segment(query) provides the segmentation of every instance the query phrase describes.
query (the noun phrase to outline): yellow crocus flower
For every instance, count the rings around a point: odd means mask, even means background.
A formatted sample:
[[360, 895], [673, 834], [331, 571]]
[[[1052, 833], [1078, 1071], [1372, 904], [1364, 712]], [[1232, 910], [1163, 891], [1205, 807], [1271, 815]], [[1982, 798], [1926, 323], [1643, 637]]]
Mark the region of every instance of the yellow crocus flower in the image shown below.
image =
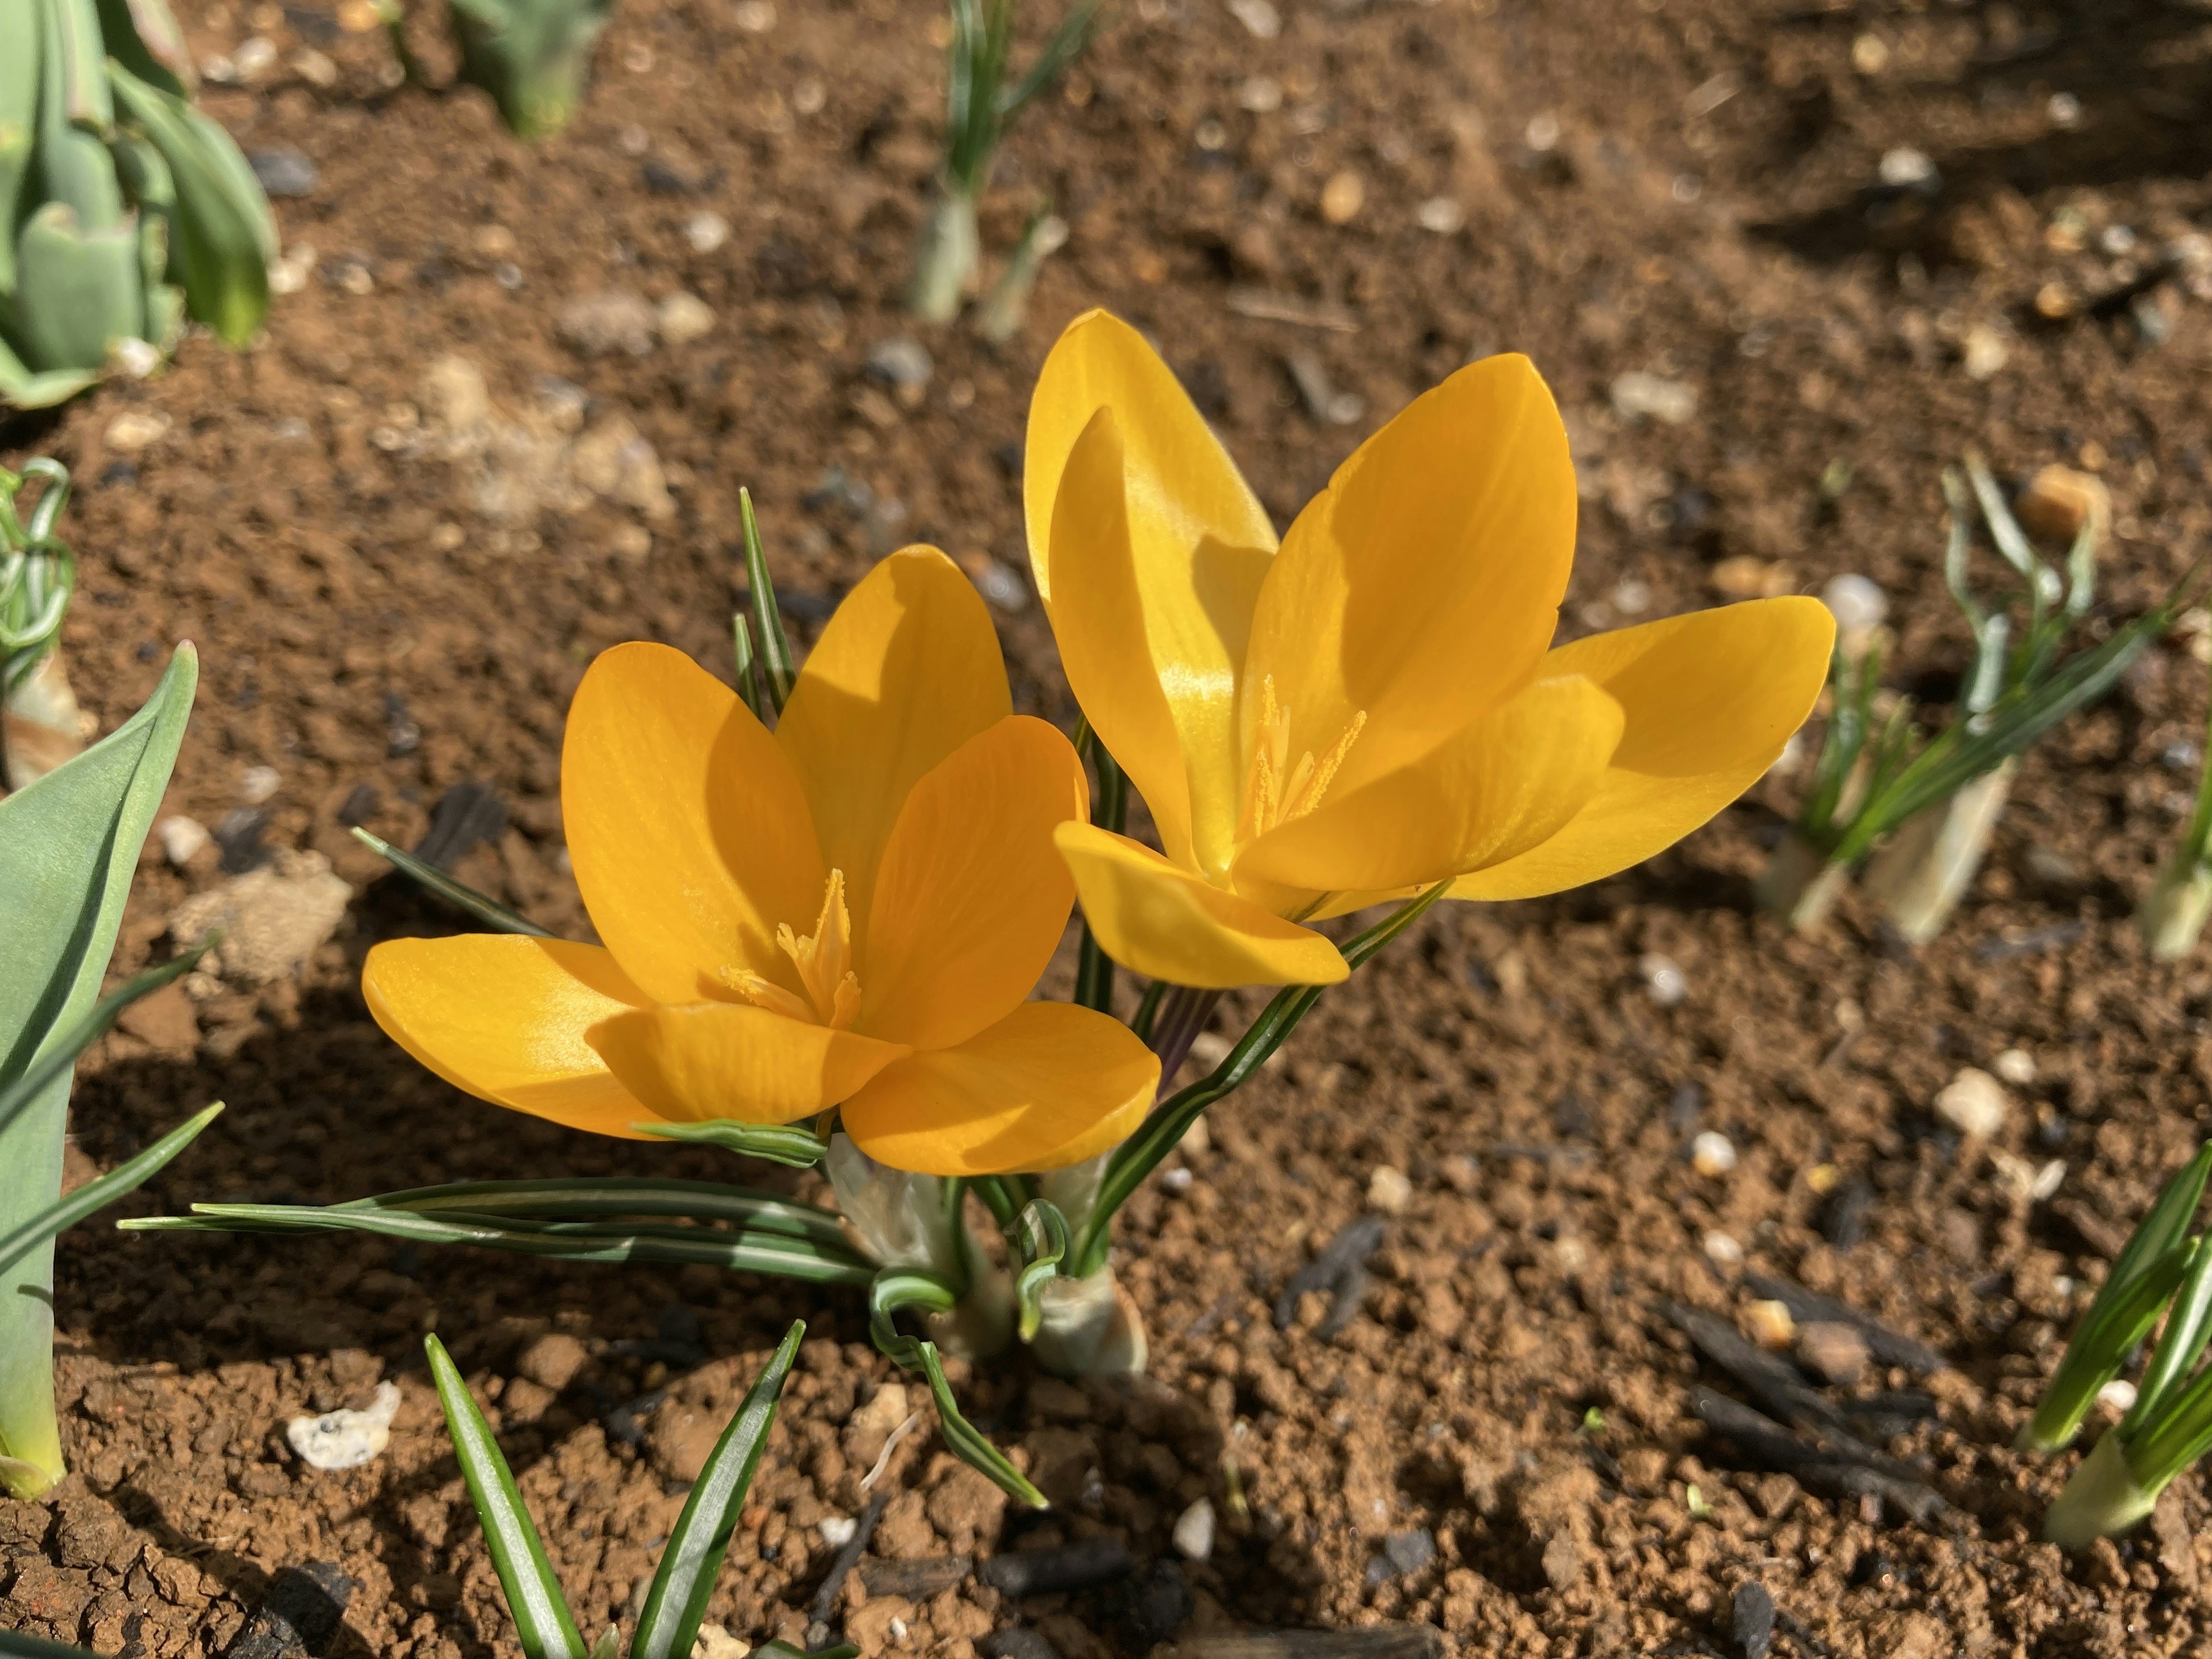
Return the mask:
[[804, 665], [773, 735], [732, 691], [673, 648], [641, 642], [612, 647], [592, 662], [571, 705], [562, 756], [562, 808], [575, 878], [603, 947], [505, 934], [387, 941], [369, 952], [362, 987], [378, 1024], [421, 1062], [471, 1094], [579, 1128], [617, 1136], [649, 1120], [787, 1123], [841, 1104], [843, 1130], [877, 1161], [922, 1174], [964, 1175], [1050, 1169], [1090, 1158], [1127, 1136], [1153, 1100], [1159, 1062], [1123, 1025], [1085, 1008], [1025, 1000], [1061, 939], [1074, 892], [1052, 833], [1088, 814], [1083, 769], [1066, 738], [1042, 720], [1012, 714], [1000, 646], [980, 596], [943, 553], [915, 547], [885, 559], [843, 601]]
[[1301, 922], [1339, 915], [1449, 879], [1451, 897], [1494, 900], [1544, 894], [1595, 880], [1649, 858], [1711, 817], [1763, 773], [1811, 709], [1829, 665], [1833, 622], [1816, 599], [1786, 597], [1698, 612], [1551, 647], [1572, 557], [1577, 497], [1565, 433], [1547, 388], [1525, 357], [1499, 355], [1468, 366], [1408, 406], [1356, 451], [1278, 542], [1267, 514], [1169, 369], [1127, 324], [1097, 311], [1073, 322], [1050, 353], [1030, 407], [1024, 497], [1032, 562], [1073, 689], [1092, 727], [1145, 797], [1165, 854], [1077, 820], [1056, 831], [1089, 922], [1108, 954], [1146, 975], [1190, 987], [1334, 982], [1346, 971], [1333, 944]]

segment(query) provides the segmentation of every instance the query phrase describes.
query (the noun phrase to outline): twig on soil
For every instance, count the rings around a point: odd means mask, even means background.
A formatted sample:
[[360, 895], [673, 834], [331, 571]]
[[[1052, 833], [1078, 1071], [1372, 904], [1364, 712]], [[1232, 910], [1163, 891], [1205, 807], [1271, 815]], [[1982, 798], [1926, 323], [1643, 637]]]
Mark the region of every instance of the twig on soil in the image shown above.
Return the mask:
[[1357, 1313], [1366, 1284], [1364, 1263], [1380, 1246], [1386, 1229], [1382, 1218], [1370, 1215], [1358, 1218], [1340, 1231], [1314, 1259], [1290, 1279], [1274, 1305], [1274, 1320], [1278, 1329], [1287, 1329], [1295, 1319], [1299, 1300], [1307, 1292], [1327, 1290], [1333, 1295], [1329, 1310], [1315, 1333], [1324, 1340], [1339, 1333]]
[[1111, 1540], [1094, 1538], [1059, 1548], [1018, 1552], [995, 1557], [981, 1565], [976, 1576], [986, 1584], [1010, 1598], [1089, 1589], [1125, 1578], [1136, 1571], [1136, 1562], [1123, 1546]]
[[1954, 1513], [1948, 1503], [1930, 1487], [1890, 1473], [1838, 1447], [1823, 1448], [1811, 1443], [1742, 1403], [1700, 1387], [1692, 1389], [1692, 1409], [1710, 1431], [1733, 1443], [1743, 1453], [1794, 1477], [1808, 1491], [1823, 1497], [1863, 1500], [1870, 1498], [1888, 1505], [1923, 1528], [1948, 1522]]
[[1165, 1659], [1431, 1659], [1441, 1651], [1440, 1633], [1432, 1626], [1415, 1624], [1392, 1624], [1335, 1631], [1249, 1632], [1196, 1638], [1165, 1649]]
[[1258, 320], [1275, 321], [1348, 334], [1358, 332], [1360, 325], [1356, 317], [1344, 307], [1324, 301], [1313, 301], [1249, 287], [1232, 288], [1226, 300], [1229, 308], [1240, 316]]
[[810, 1650], [826, 1644], [830, 1633], [830, 1620], [844, 1583], [866, 1550], [889, 1499], [887, 1495], [880, 1495], [871, 1500], [857, 1520], [854, 1533], [836, 1555], [810, 1607], [806, 1644]]
[[1760, 1297], [1782, 1302], [1798, 1322], [1833, 1322], [1850, 1325], [1865, 1339], [1869, 1353], [1882, 1364], [1899, 1366], [1923, 1376], [1945, 1369], [1949, 1362], [1926, 1345], [1897, 1332], [1845, 1303], [1814, 1292], [1790, 1281], [1749, 1271], [1744, 1281]]

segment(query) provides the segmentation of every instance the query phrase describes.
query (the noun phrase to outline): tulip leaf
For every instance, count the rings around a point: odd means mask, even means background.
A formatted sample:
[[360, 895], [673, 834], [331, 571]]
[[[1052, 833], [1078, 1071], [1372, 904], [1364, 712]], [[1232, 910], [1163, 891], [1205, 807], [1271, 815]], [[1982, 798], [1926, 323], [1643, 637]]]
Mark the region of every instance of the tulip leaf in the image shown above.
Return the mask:
[[0, 1087], [0, 1130], [4, 1130], [36, 1096], [67, 1073], [76, 1059], [109, 1029], [125, 1007], [170, 983], [191, 969], [214, 942], [211, 938], [166, 963], [143, 971], [100, 1000], [69, 1032], [51, 1042], [21, 1075]]
[[5, 1273], [35, 1245], [51, 1238], [138, 1187], [180, 1154], [224, 1109], [222, 1102], [209, 1106], [110, 1172], [79, 1188], [41, 1213], [0, 1237], [0, 1273]]
[[962, 1414], [945, 1375], [936, 1344], [898, 1332], [893, 1316], [909, 1308], [938, 1314], [951, 1310], [959, 1300], [950, 1285], [936, 1275], [915, 1269], [887, 1268], [873, 1275], [869, 1293], [871, 1335], [879, 1351], [905, 1370], [923, 1373], [936, 1404], [946, 1447], [1010, 1495], [1036, 1509], [1048, 1509], [1049, 1502], [1006, 1457]]
[[876, 1267], [849, 1249], [781, 1233], [708, 1228], [539, 1221], [466, 1212], [424, 1213], [414, 1211], [246, 1204], [196, 1204], [188, 1216], [133, 1218], [118, 1224], [127, 1231], [307, 1233], [328, 1231], [359, 1231], [428, 1244], [459, 1243], [579, 1262], [653, 1261], [702, 1264], [823, 1285], [862, 1285], [871, 1281]]
[[1069, 1249], [1069, 1231], [1066, 1218], [1056, 1205], [1042, 1198], [1032, 1200], [1023, 1208], [1015, 1228], [1009, 1231], [1009, 1242], [1022, 1265], [1015, 1280], [1020, 1339], [1025, 1343], [1034, 1340], [1042, 1320], [1041, 1293], [1045, 1284], [1056, 1276]]
[[843, 1222], [833, 1212], [769, 1193], [720, 1183], [621, 1177], [576, 1177], [565, 1179], [490, 1181], [452, 1183], [376, 1195], [334, 1206], [340, 1209], [402, 1209], [422, 1215], [455, 1210], [481, 1216], [507, 1216], [537, 1221], [565, 1221], [620, 1216], [661, 1216], [702, 1223], [728, 1222], [744, 1228], [843, 1245]]
[[506, 1461], [457, 1367], [434, 1334], [425, 1338], [425, 1351], [456, 1455], [526, 1659], [587, 1659], [587, 1650]]
[[793, 653], [781, 613], [749, 489], [740, 487], [739, 504], [749, 586], [756, 623], [760, 633], [757, 667], [769, 703], [780, 714], [795, 684], [796, 672]]
[[773, 1425], [781, 1394], [807, 1327], [795, 1321], [742, 1402], [694, 1483], [655, 1572], [630, 1645], [630, 1659], [688, 1659], [715, 1587], [716, 1577]]
[[556, 935], [411, 854], [397, 848], [357, 824], [351, 830], [355, 837], [430, 891], [500, 933], [550, 939]]
[[[21, 3], [0, 7], [0, 297], [9, 294], [15, 287], [15, 231], [31, 167], [38, 104], [40, 72], [39, 15], [35, 7]], [[0, 384], [0, 395], [5, 395], [5, 384]]]
[[828, 1152], [828, 1142], [823, 1138], [794, 1126], [763, 1125], [732, 1120], [712, 1119], [690, 1122], [653, 1121], [632, 1125], [638, 1132], [662, 1139], [713, 1145], [732, 1152], [796, 1168], [810, 1168], [820, 1163]]

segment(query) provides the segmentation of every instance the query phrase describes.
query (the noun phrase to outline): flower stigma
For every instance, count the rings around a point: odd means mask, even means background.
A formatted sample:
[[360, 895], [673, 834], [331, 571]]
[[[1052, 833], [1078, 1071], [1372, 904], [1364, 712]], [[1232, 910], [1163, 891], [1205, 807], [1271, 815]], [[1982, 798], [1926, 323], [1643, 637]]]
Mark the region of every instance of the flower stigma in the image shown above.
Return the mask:
[[1366, 711], [1358, 711], [1334, 744], [1318, 762], [1311, 750], [1304, 751], [1294, 768], [1288, 763], [1291, 712], [1279, 703], [1273, 675], [1262, 677], [1260, 708], [1237, 838], [1242, 845], [1282, 824], [1309, 814], [1317, 806], [1367, 721]]
[[829, 875], [823, 906], [811, 935], [797, 936], [788, 923], [778, 925], [775, 943], [794, 964], [806, 996], [803, 999], [757, 973], [743, 969], [731, 975], [738, 990], [753, 1004], [802, 1021], [842, 1030], [850, 1026], [859, 1012], [861, 996], [858, 977], [852, 969], [852, 936], [842, 870], [833, 869]]

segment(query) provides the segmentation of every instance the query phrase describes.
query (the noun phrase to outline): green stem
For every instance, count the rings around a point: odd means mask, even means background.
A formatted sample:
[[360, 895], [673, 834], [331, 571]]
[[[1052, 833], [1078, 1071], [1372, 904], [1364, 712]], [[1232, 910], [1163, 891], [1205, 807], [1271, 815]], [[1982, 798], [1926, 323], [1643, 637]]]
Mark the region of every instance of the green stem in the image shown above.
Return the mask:
[[[1111, 1014], [1115, 979], [1115, 964], [1098, 944], [1086, 918], [1083, 927], [1073, 1001], [1079, 1006]], [[1092, 734], [1087, 746], [1098, 774], [1098, 795], [1091, 817], [1094, 824], [1118, 835], [1125, 830], [1128, 794], [1127, 777], [1103, 744]]]
[[2076, 1470], [2045, 1516], [2044, 1540], [2069, 1548], [2082, 1548], [2101, 1537], [2117, 1536], [2141, 1522], [2154, 1509], [2159, 1488], [2140, 1480], [2130, 1453], [2117, 1433], [2106, 1433]]
[[927, 323], [948, 323], [956, 316], [981, 258], [975, 199], [949, 180], [940, 185], [939, 197], [917, 246], [908, 307], [915, 317]]

